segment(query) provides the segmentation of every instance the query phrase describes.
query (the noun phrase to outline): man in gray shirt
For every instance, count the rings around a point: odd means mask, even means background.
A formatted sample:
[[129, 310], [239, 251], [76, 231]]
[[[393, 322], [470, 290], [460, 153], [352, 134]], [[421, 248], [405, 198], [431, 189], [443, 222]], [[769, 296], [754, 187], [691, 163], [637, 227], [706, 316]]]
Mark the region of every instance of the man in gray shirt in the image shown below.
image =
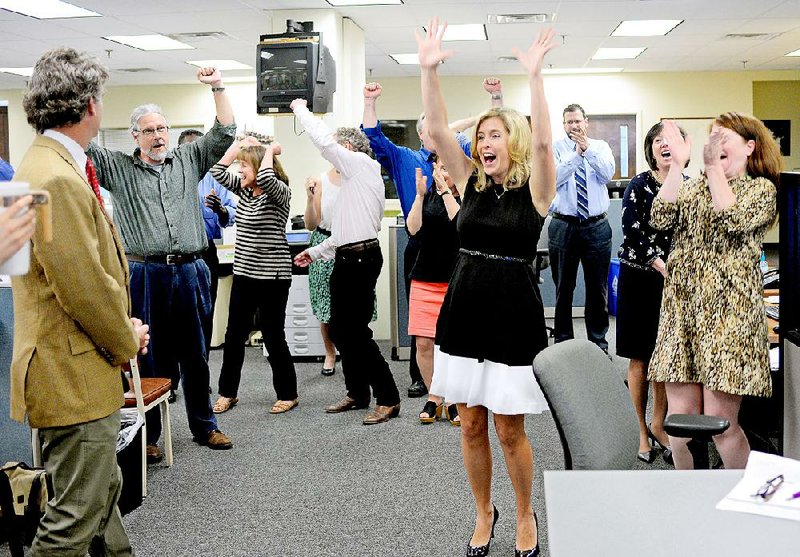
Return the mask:
[[[219, 72], [214, 68], [203, 68], [197, 71], [197, 81], [210, 86], [216, 106], [216, 122], [208, 133], [196, 141], [170, 151], [167, 120], [158, 105], [148, 104], [137, 107], [131, 115], [131, 134], [137, 146], [132, 155], [91, 145], [87, 153], [96, 166], [99, 182], [112, 193], [115, 221], [119, 229], [130, 268], [133, 315], [150, 324], [151, 342], [149, 353], [140, 359], [143, 376], [180, 377], [183, 384], [186, 410], [190, 428], [196, 442], [214, 449], [231, 449], [232, 441], [218, 429], [209, 396], [210, 379], [202, 324], [211, 311], [210, 280], [209, 270], [201, 256], [207, 244], [204, 222], [197, 198], [197, 183], [221, 157], [233, 141], [235, 126], [232, 109]], [[157, 408], [147, 413], [147, 455], [150, 462], [159, 461], [162, 455], [156, 444], [161, 434], [161, 416]]]

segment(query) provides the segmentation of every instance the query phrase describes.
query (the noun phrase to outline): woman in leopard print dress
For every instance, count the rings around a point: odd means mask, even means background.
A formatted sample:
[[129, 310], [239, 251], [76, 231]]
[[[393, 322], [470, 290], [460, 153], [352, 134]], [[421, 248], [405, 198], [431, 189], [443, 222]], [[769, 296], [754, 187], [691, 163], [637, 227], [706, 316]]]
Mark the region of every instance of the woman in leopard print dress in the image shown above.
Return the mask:
[[[703, 153], [705, 169], [704, 176], [684, 183], [680, 172], [690, 154], [690, 143], [682, 137], [674, 122], [665, 122], [663, 134], [672, 149], [673, 164], [652, 208], [651, 224], [655, 229], [674, 229], [673, 248], [669, 257], [657, 342], [649, 370], [649, 380], [666, 382], [669, 413], [706, 414], [719, 416], [731, 421], [730, 429], [713, 439], [727, 469], [744, 468], [749, 452], [749, 444], [737, 420], [743, 395], [771, 396], [771, 386], [767, 334], [759, 260], [764, 234], [775, 221], [777, 188], [782, 161], [777, 143], [760, 120], [748, 115], [728, 112], [716, 117]], [[692, 468], [692, 459], [684, 439], [669, 437], [676, 468]]]

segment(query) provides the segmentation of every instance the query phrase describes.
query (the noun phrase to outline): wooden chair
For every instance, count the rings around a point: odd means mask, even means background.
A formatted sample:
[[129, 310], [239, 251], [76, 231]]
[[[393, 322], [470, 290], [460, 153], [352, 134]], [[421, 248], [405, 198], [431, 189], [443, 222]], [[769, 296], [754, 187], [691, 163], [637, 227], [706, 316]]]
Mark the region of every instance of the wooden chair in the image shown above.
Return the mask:
[[[165, 453], [165, 462], [167, 466], [172, 466], [173, 458], [170, 417], [168, 400], [171, 388], [171, 380], [167, 378], [141, 378], [137, 360], [134, 356], [123, 368], [129, 380], [130, 389], [125, 393], [124, 408], [137, 408], [144, 420], [146, 412], [158, 405], [161, 407]], [[142, 427], [142, 497], [147, 495], [146, 419]], [[43, 466], [41, 447], [38, 437], [38, 429], [32, 427], [32, 447], [33, 465], [38, 468]]]
[[[171, 380], [167, 378], [141, 378], [137, 358], [132, 358], [128, 365], [123, 367], [128, 376], [131, 387], [125, 394], [125, 408], [131, 408], [136, 407], [143, 418], [146, 412], [160, 404], [162, 417], [165, 460], [166, 466], [172, 466], [173, 458], [169, 404], [168, 400], [171, 388]], [[142, 497], [147, 496], [147, 459], [146, 455], [147, 437], [146, 419], [142, 428]]]

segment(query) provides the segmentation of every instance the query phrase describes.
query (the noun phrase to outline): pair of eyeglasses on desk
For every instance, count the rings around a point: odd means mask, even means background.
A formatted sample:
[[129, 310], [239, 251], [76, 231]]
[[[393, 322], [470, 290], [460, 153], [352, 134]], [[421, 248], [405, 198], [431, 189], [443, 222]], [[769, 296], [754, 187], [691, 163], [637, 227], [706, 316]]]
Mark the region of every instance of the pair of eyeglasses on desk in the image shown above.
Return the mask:
[[769, 499], [776, 491], [783, 482], [784, 478], [783, 474], [779, 475], [766, 481], [758, 490], [752, 497], [756, 497], [760, 498], [765, 501]]

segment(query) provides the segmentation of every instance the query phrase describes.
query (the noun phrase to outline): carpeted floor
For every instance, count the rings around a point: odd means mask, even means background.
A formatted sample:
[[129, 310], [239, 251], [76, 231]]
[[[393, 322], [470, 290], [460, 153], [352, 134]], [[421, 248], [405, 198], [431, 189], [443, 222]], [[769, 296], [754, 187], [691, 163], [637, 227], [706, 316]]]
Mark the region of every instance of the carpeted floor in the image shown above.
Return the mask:
[[[300, 406], [281, 416], [267, 413], [274, 399], [269, 367], [258, 348], [247, 349], [238, 406], [219, 417], [220, 427], [236, 444], [231, 451], [212, 451], [191, 442], [181, 396], [171, 407], [175, 466], [153, 465], [148, 469], [149, 493], [143, 504], [124, 519], [138, 556], [174, 556], [223, 555], [227, 557], [331, 555], [364, 556], [462, 556], [474, 524], [474, 511], [460, 452], [460, 430], [443, 421], [424, 426], [416, 419], [425, 399], [407, 399], [406, 392], [409, 383], [407, 362], [389, 362], [403, 399], [400, 417], [382, 425], [362, 426], [363, 410], [334, 415], [323, 413], [322, 408], [345, 394], [340, 366], [333, 377], [322, 377], [319, 363], [297, 363]], [[536, 454], [533, 504], [538, 514], [543, 555], [548, 555], [542, 470], [563, 469], [563, 453], [550, 413], [526, 417], [526, 429]], [[494, 462], [494, 500], [500, 512], [491, 555], [514, 555], [514, 497], [497, 439], [492, 430]], [[223, 351], [215, 350], [210, 357], [214, 393]], [[628, 360], [613, 358], [622, 378]], [[384, 341], [380, 344], [387, 358], [391, 347]], [[614, 352], [613, 319], [609, 338]], [[581, 334], [582, 322], [576, 319], [576, 334]], [[652, 467], [667, 467], [659, 458]]]

